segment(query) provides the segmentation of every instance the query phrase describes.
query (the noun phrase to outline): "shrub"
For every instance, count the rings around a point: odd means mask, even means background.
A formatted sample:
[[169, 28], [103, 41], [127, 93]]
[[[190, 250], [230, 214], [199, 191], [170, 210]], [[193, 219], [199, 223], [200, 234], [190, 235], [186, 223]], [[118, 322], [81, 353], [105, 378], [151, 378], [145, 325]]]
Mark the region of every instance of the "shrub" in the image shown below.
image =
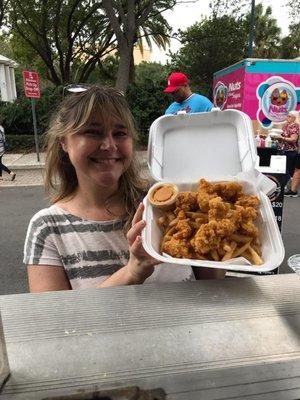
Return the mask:
[[[22, 135], [6, 135], [6, 151], [11, 152], [28, 152], [35, 151], [35, 142], [34, 135], [28, 135], [24, 134]], [[39, 134], [38, 138], [39, 142], [39, 148], [41, 152], [43, 148], [43, 140], [44, 136]]]
[[[33, 122], [32, 115], [31, 100], [22, 94], [21, 93], [14, 103], [5, 103], [0, 102], [0, 113], [4, 120], [5, 133], [15, 135], [17, 134], [22, 135], [26, 135], [33, 132]], [[36, 104], [35, 108], [36, 112], [38, 134], [46, 131], [48, 126], [50, 117], [57, 107], [62, 97], [62, 87], [48, 87], [43, 90], [41, 98], [36, 100]]]
[[160, 116], [163, 115], [165, 110], [171, 101], [170, 96], [169, 96], [162, 92], [166, 85], [166, 81], [169, 71], [167, 67], [157, 63], [141, 63], [136, 68], [136, 75], [135, 82], [128, 87], [127, 98], [139, 130], [139, 143], [143, 146], [147, 146], [149, 129], [153, 121]]

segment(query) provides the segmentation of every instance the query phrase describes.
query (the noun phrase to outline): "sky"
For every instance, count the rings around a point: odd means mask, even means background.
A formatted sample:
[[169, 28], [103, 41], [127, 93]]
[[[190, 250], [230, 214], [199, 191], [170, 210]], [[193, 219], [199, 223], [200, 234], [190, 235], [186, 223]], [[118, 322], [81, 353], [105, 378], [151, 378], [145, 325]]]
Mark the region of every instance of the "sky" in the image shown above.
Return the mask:
[[[193, 3], [181, 4], [175, 6], [173, 11], [165, 11], [164, 16], [173, 28], [174, 32], [180, 29], [184, 30], [188, 27], [199, 21], [205, 16], [209, 15], [210, 11], [209, 6], [209, 0], [199, 0]], [[273, 17], [278, 20], [278, 25], [282, 31], [282, 35], [285, 36], [288, 34], [288, 27], [291, 22], [289, 19], [286, 6], [287, 0], [256, 0], [256, 4], [263, 3], [264, 9], [268, 6], [271, 6]], [[165, 63], [167, 59], [166, 53], [161, 51], [154, 45], [151, 60], [154, 61]], [[173, 53], [181, 47], [177, 40], [172, 40], [170, 48]], [[251, 0], [249, 0], [249, 12], [251, 8]]]

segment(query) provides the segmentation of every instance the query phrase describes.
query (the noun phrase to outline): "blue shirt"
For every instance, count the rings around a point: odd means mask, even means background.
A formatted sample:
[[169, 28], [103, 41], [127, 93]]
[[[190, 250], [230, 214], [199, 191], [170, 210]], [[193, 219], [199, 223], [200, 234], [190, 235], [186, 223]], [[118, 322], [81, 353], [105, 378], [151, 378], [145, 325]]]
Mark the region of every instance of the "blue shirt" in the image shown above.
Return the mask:
[[180, 111], [184, 111], [187, 113], [191, 113], [206, 112], [210, 111], [213, 107], [212, 103], [209, 99], [204, 96], [197, 94], [194, 93], [187, 99], [180, 103], [174, 102], [169, 106], [165, 112], [165, 114], [177, 114], [179, 110]]

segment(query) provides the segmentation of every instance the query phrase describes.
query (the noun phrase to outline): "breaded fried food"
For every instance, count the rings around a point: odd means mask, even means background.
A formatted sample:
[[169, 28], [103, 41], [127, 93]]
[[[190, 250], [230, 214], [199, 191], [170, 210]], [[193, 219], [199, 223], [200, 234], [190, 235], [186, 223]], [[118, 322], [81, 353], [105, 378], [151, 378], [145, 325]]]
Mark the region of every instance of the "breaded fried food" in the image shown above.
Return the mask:
[[263, 262], [261, 258], [261, 245], [259, 237], [259, 230], [255, 223], [258, 215], [260, 201], [256, 196], [245, 194], [242, 190], [242, 185], [236, 182], [228, 182], [212, 183], [201, 178], [198, 188], [198, 192], [187, 191], [179, 193], [174, 208], [158, 218], [158, 222], [164, 232], [160, 250], [176, 258], [203, 259], [218, 261], [226, 261], [236, 257], [243, 256], [256, 265], [261, 265]]
[[257, 196], [251, 195], [243, 194], [238, 197], [236, 202], [235, 204], [236, 206], [240, 206], [245, 208], [247, 207], [251, 207], [255, 209], [258, 209], [260, 204], [260, 201]]
[[202, 212], [206, 212], [206, 214], [209, 210], [209, 203], [210, 201], [219, 196], [215, 193], [211, 193], [211, 194], [201, 190], [200, 189], [197, 196], [197, 200], [199, 208]]
[[202, 225], [196, 233], [191, 241], [191, 244], [195, 251], [202, 254], [206, 254], [210, 251], [218, 249], [220, 245], [222, 239], [228, 236], [232, 235], [236, 228], [234, 224], [228, 219], [223, 219], [218, 221], [214, 220]]
[[190, 221], [186, 216], [184, 212], [184, 211], [181, 210], [178, 214], [178, 221], [176, 225], [174, 226], [176, 231], [173, 236], [176, 239], [180, 239], [189, 238], [192, 234], [194, 230], [189, 223]]
[[209, 200], [208, 220], [210, 220], [209, 221], [222, 219], [227, 218], [229, 213], [231, 209], [231, 207], [230, 203], [224, 202], [224, 200], [220, 197], [216, 197]]
[[217, 193], [223, 200], [228, 201], [234, 203], [236, 200], [240, 195], [242, 191], [242, 185], [236, 182], [221, 182], [223, 183], [219, 183], [215, 184], [215, 189]]
[[162, 246], [162, 252], [164, 252], [175, 258], [186, 258], [188, 259], [192, 257], [192, 252], [189, 240], [185, 239], [177, 239], [173, 237], [171, 237], [171, 238], [165, 241]]
[[176, 206], [175, 213], [178, 214], [180, 210], [187, 211], [194, 211], [198, 209], [197, 194], [198, 193], [190, 191], [186, 191], [184, 192], [180, 192], [178, 195], [176, 202]]

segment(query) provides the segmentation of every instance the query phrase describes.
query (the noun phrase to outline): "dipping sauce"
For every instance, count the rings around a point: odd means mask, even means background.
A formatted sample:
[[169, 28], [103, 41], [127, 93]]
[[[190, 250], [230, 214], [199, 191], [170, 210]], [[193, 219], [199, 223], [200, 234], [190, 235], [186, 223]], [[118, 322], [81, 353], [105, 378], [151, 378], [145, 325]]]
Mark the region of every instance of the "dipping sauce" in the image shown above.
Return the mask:
[[149, 200], [151, 204], [155, 207], [162, 208], [167, 208], [173, 205], [176, 201], [178, 194], [179, 191], [176, 185], [172, 184], [165, 183], [152, 187], [154, 188], [150, 189], [149, 196]]

